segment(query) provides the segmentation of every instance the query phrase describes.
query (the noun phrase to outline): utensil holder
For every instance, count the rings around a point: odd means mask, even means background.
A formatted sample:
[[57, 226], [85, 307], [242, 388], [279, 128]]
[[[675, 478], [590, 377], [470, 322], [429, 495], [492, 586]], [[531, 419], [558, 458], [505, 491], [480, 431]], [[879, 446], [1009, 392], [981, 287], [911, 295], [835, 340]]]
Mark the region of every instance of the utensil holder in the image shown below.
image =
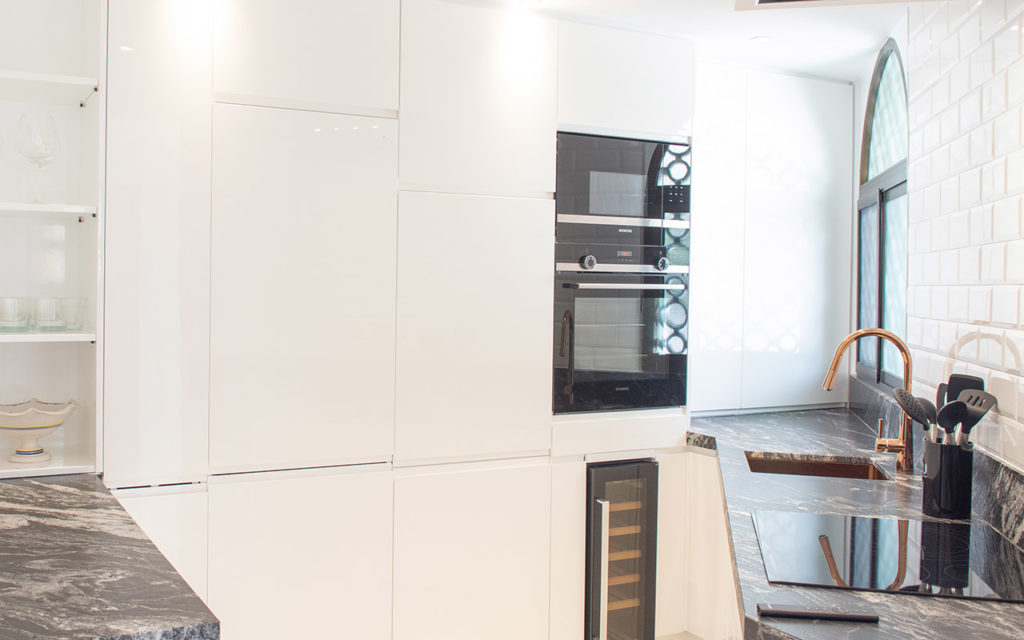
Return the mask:
[[946, 445], [925, 441], [924, 446], [925, 471], [922, 477], [923, 487], [923, 513], [930, 516], [952, 519], [969, 519], [971, 512], [973, 464], [973, 448], [964, 448], [958, 445]]

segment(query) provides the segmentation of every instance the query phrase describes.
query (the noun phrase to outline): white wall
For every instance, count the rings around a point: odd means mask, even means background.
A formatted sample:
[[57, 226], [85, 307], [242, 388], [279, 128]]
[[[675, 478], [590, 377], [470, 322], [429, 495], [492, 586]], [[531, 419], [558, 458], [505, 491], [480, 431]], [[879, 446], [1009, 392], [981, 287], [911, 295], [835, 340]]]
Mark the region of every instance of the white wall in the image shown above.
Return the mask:
[[928, 396], [952, 371], [982, 376], [1000, 404], [996, 410], [972, 434], [979, 447], [1019, 468], [1024, 467], [1024, 334], [1021, 287], [1024, 282], [1024, 233], [1021, 222], [1021, 197], [1024, 192], [1024, 142], [1021, 137], [1024, 102], [1024, 57], [1021, 46], [1022, 2], [1002, 0], [925, 5], [910, 12], [910, 53], [904, 52], [908, 69], [910, 136], [909, 160], [910, 230], [908, 337], [915, 361], [914, 393]]

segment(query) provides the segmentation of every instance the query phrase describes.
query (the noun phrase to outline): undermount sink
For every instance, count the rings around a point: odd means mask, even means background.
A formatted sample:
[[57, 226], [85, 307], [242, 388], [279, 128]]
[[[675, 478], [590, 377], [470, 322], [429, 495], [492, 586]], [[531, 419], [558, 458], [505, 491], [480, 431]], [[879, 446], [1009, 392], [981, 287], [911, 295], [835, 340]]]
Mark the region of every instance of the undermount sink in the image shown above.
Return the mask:
[[751, 472], [860, 479], [887, 480], [888, 476], [869, 459], [864, 457], [840, 457], [819, 455], [747, 451], [746, 456]]

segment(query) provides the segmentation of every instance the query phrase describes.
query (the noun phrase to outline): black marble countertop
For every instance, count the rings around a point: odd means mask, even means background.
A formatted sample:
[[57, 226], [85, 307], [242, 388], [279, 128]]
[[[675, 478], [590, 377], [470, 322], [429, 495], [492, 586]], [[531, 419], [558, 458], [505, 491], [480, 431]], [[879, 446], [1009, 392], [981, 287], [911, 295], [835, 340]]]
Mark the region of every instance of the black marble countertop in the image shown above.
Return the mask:
[[219, 640], [219, 622], [94, 475], [81, 474], [44, 478], [0, 480], [0, 640], [116, 640]]
[[[954, 639], [1019, 640], [1024, 637], [1024, 605], [981, 601], [771, 584], [767, 580], [750, 512], [767, 509], [922, 519], [920, 476], [901, 476], [895, 473], [895, 454], [874, 452], [874, 433], [852, 413], [845, 410], [807, 411], [693, 419], [687, 439], [689, 445], [717, 450], [722, 474], [735, 567], [745, 616], [743, 636], [747, 639], [859, 640], [864, 639]], [[800, 476], [750, 472], [745, 451], [815, 454], [871, 458], [894, 479], [882, 481]], [[975, 463], [974, 521], [997, 523], [1006, 543], [1022, 546], [1020, 514], [1024, 504], [1021, 486], [989, 462]], [[879, 614], [879, 624], [758, 620], [756, 604], [801, 605], [815, 608]], [[1020, 577], [1023, 567], [1006, 567]]]

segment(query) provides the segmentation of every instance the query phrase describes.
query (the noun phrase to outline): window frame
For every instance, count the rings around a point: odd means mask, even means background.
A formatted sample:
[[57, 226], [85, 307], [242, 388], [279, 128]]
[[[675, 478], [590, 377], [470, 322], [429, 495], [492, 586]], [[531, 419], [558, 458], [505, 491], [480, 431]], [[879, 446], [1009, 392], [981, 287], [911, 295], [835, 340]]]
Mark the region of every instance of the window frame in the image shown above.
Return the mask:
[[[895, 57], [903, 81], [904, 99], [908, 105], [906, 74], [898, 46], [894, 39], [890, 38], [879, 51], [869, 88], [861, 146], [861, 155], [858, 198], [856, 204], [856, 214], [857, 262], [855, 266], [857, 278], [855, 305], [857, 328], [872, 327], [882, 327], [885, 310], [886, 220], [886, 203], [907, 194], [908, 160], [906, 154], [902, 159], [872, 178], [868, 179], [875, 110], [879, 89], [884, 71], [891, 58]], [[873, 205], [877, 205], [877, 226], [876, 230], [878, 263], [877, 283], [873, 283], [876, 294], [876, 317], [867, 322], [861, 316], [863, 248], [861, 244], [861, 211]], [[864, 349], [870, 348], [867, 341], [858, 341], [855, 372], [858, 379], [887, 393], [903, 384], [901, 377], [885, 371], [883, 367], [883, 340], [874, 338], [875, 362], [874, 366], [861, 362], [861, 355]]]

